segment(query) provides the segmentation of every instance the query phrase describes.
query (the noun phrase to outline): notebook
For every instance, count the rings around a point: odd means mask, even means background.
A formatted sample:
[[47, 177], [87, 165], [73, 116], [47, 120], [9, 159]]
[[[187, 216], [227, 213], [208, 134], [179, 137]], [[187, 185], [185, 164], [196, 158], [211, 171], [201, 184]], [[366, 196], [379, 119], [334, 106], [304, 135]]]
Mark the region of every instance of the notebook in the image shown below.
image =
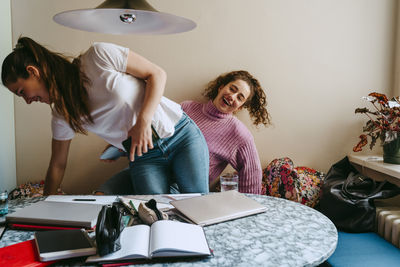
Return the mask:
[[169, 220], [160, 220], [155, 222], [150, 226], [143, 224], [136, 225], [124, 228], [120, 237], [121, 249], [115, 252], [102, 256], [97, 255], [89, 257], [86, 261], [87, 263], [121, 261], [129, 260], [166, 258], [185, 257], [203, 257], [210, 256], [211, 254], [203, 228], [201, 226]]
[[253, 200], [241, 193], [232, 190], [223, 192], [210, 194], [192, 198], [179, 200], [170, 202], [170, 204], [174, 206], [177, 212], [177, 215], [190, 222], [203, 226], [209, 225], [230, 220], [255, 214], [261, 213], [266, 211], [266, 207]]
[[43, 225], [66, 226], [73, 226], [83, 228], [93, 228], [96, 224], [98, 215], [101, 209], [102, 205], [79, 203], [58, 202], [48, 201], [39, 201], [7, 215], [5, 220], [9, 224], [26, 224]]
[[37, 252], [39, 256], [40, 261], [44, 262], [49, 261], [64, 259], [75, 257], [85, 256], [92, 255], [96, 254], [96, 248], [93, 243], [88, 236], [85, 230], [81, 229], [77, 229], [75, 230], [68, 230], [46, 231], [37, 232], [34, 234], [35, 238]]

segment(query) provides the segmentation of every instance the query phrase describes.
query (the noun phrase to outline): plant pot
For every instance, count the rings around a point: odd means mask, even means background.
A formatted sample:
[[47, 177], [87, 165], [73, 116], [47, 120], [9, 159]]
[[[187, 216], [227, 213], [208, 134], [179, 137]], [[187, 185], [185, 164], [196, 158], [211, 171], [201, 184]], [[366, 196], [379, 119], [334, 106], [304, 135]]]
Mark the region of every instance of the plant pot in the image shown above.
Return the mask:
[[397, 138], [391, 142], [383, 145], [383, 162], [387, 163], [396, 164], [400, 164], [400, 138]]

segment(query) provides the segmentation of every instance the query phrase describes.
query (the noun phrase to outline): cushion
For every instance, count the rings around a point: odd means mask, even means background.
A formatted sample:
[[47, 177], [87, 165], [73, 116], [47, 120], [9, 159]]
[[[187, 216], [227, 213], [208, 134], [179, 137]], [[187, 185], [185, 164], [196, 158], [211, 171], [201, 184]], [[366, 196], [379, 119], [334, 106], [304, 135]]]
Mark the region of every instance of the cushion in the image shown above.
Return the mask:
[[338, 231], [338, 243], [335, 251], [327, 261], [332, 267], [343, 267], [347, 266], [356, 267], [361, 266], [359, 267], [394, 266], [400, 266], [400, 249], [394, 246], [375, 233], [347, 233]]
[[[9, 194], [9, 198], [10, 200], [17, 199], [21, 199], [35, 197], [39, 197], [43, 196], [44, 184], [44, 180], [42, 180], [38, 182], [27, 182], [18, 186], [18, 187], [12, 190]], [[60, 188], [57, 190], [57, 194], [64, 194]]]
[[310, 207], [315, 207], [319, 202], [321, 195], [321, 188], [324, 175], [320, 172], [314, 169], [307, 167], [294, 167], [297, 172], [299, 181], [300, 188], [298, 188], [299, 196], [299, 202]]
[[270, 162], [263, 172], [262, 189], [262, 194], [271, 196], [284, 198], [289, 200], [298, 201], [299, 194], [298, 192], [299, 184], [299, 180], [297, 172], [294, 167], [293, 161], [287, 157], [276, 159]]
[[308, 167], [295, 167], [293, 161], [287, 157], [275, 159], [263, 170], [262, 190], [262, 194], [292, 200], [311, 207], [315, 207], [318, 203], [321, 195], [321, 187], [324, 177], [323, 173]]

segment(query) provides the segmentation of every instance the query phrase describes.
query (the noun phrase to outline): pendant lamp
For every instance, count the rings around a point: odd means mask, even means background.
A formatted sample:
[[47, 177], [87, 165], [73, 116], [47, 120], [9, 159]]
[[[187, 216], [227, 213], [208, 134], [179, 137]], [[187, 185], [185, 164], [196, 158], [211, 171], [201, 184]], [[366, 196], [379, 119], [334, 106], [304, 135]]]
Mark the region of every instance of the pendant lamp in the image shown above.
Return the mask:
[[166, 13], [159, 12], [144, 0], [107, 0], [95, 8], [91, 9], [80, 9], [62, 12], [55, 15], [52, 19], [59, 24], [72, 28], [85, 31], [112, 34], [170, 34], [183, 32], [191, 30], [197, 26], [192, 20]]

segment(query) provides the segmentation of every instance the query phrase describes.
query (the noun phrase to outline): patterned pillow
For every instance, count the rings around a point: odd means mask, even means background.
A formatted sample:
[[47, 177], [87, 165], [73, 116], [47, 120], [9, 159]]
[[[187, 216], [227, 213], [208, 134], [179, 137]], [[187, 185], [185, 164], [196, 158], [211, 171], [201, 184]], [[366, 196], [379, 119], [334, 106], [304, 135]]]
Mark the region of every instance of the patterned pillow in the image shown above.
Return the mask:
[[310, 207], [315, 207], [319, 202], [321, 194], [321, 188], [323, 181], [324, 175], [323, 173], [307, 167], [296, 167], [295, 169], [298, 175], [300, 184], [299, 193], [300, 193], [299, 198], [299, 202]]
[[[43, 196], [44, 182], [42, 179], [41, 181], [37, 182], [27, 182], [19, 186], [11, 191], [8, 196], [10, 200], [17, 199], [21, 199], [35, 197], [39, 197]], [[57, 194], [66, 194], [62, 192], [60, 188], [57, 190]]]
[[290, 158], [285, 157], [283, 158], [275, 159], [264, 169], [263, 173], [262, 190], [262, 194], [283, 198], [295, 201], [299, 201], [299, 195], [298, 191], [299, 185], [299, 179], [293, 163]]
[[321, 193], [321, 188], [324, 176], [323, 173], [307, 167], [294, 167], [293, 161], [287, 157], [275, 159], [263, 170], [262, 190], [262, 194], [277, 197], [279, 197], [298, 202], [311, 207], [315, 207], [319, 201]]

